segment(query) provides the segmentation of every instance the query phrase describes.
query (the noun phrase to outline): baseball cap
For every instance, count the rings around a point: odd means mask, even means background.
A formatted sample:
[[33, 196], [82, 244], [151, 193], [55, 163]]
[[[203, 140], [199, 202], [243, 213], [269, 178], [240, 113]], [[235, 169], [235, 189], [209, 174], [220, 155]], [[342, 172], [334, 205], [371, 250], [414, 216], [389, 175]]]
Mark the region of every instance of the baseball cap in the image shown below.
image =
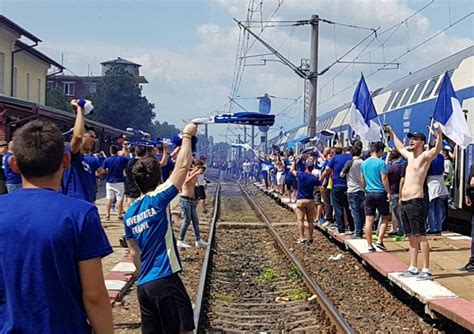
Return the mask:
[[4, 147], [8, 146], [8, 143], [5, 141], [0, 141], [0, 147]]
[[413, 138], [422, 140], [422, 141], [426, 142], [426, 138], [424, 134], [416, 131], [415, 132], [409, 133], [408, 132], [407, 136], [409, 139]]

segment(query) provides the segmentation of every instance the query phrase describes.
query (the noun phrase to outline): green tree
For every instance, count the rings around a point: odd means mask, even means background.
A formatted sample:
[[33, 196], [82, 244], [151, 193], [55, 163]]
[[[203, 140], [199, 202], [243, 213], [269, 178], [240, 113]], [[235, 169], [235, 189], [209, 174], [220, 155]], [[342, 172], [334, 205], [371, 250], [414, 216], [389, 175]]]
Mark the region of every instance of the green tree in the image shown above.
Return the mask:
[[51, 88], [46, 91], [46, 105], [51, 107], [65, 111], [72, 112], [72, 108], [70, 106], [68, 98], [67, 98], [59, 88]]
[[150, 131], [152, 135], [153, 138], [166, 138], [170, 139], [174, 136], [178, 135], [181, 131], [173, 125], [166, 122], [160, 123], [159, 121], [155, 121], [152, 125]]
[[107, 72], [98, 88], [97, 92], [93, 97], [92, 101], [94, 105], [94, 113], [91, 118], [95, 120], [112, 126], [120, 129], [124, 129], [128, 127], [134, 127], [146, 131], [150, 131], [153, 125], [152, 120], [155, 115], [153, 111], [154, 105], [147, 100], [147, 98], [141, 95], [141, 89], [133, 76], [124, 70], [119, 68], [115, 68]]

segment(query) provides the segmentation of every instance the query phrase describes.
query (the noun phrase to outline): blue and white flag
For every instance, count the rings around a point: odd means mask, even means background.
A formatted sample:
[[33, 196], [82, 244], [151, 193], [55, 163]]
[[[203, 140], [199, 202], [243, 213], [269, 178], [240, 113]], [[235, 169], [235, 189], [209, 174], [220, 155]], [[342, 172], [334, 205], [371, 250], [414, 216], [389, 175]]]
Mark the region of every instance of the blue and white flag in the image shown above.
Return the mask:
[[197, 118], [190, 121], [197, 124], [207, 124], [220, 123], [248, 125], [261, 126], [272, 126], [275, 121], [275, 115], [267, 115], [254, 112], [239, 112], [231, 114], [224, 114], [218, 115], [202, 118]]
[[350, 124], [354, 132], [359, 136], [361, 140], [365, 140], [371, 142], [376, 142], [381, 140], [381, 129], [380, 125], [376, 123], [377, 113], [364, 78], [361, 73], [361, 78], [353, 96], [352, 104], [349, 111], [350, 120]]
[[444, 134], [457, 144], [463, 148], [467, 147], [469, 144], [473, 143], [473, 139], [459, 101], [454, 90], [450, 79], [447, 72], [444, 77], [436, 104], [433, 116], [434, 120], [440, 123]]

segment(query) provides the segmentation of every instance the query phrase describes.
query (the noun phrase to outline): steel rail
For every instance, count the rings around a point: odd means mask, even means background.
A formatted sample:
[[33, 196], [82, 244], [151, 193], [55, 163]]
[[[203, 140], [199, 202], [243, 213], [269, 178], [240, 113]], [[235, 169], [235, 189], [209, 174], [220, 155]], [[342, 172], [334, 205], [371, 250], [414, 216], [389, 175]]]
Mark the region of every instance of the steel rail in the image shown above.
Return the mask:
[[202, 267], [198, 290], [197, 292], [194, 309], [194, 318], [195, 330], [197, 333], [199, 326], [199, 319], [200, 321], [202, 307], [206, 284], [208, 273], [208, 269], [210, 261], [210, 256], [214, 239], [216, 223], [218, 218], [219, 212], [220, 197], [221, 181], [219, 181], [215, 194], [214, 201], [214, 210], [212, 219], [210, 227], [210, 232], [208, 238], [208, 242], [209, 244], [206, 250], [204, 261]]
[[326, 294], [322, 290], [314, 279], [303, 266], [301, 262], [297, 258], [289, 249], [272, 225], [271, 222], [264, 212], [262, 207], [252, 198], [245, 187], [239, 183], [240, 186], [247, 200], [252, 207], [268, 228], [278, 245], [292, 263], [298, 267], [306, 284], [313, 294], [317, 295], [319, 303], [333, 321], [336, 326], [338, 332], [343, 333], [355, 333], [348, 323], [334, 305]]

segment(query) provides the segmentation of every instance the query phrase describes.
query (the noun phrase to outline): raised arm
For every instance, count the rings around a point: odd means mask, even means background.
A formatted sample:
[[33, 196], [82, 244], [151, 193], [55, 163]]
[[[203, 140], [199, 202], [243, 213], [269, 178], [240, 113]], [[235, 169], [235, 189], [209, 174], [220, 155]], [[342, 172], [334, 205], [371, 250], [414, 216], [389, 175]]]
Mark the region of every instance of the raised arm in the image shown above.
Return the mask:
[[70, 146], [70, 150], [72, 154], [76, 154], [79, 152], [85, 130], [84, 121], [84, 113], [83, 108], [78, 105], [76, 100], [72, 100], [71, 105], [76, 112], [76, 117]]
[[197, 132], [197, 125], [193, 123], [189, 123], [184, 129], [182, 135], [182, 143], [181, 148], [177, 156], [175, 164], [175, 168], [169, 178], [170, 182], [180, 191], [186, 178], [188, 172], [191, 165], [192, 159], [192, 150], [191, 146], [192, 138]]
[[167, 149], [169, 144], [163, 143], [163, 153], [162, 157], [160, 161], [160, 165], [161, 167], [165, 167], [167, 165], [168, 161], [168, 153]]
[[437, 122], [432, 126], [435, 128], [435, 132], [436, 138], [435, 146], [427, 151], [426, 154], [427, 159], [431, 161], [432, 160], [436, 158], [436, 157], [440, 152], [442, 148], [442, 132], [441, 127], [439, 122]]
[[297, 175], [296, 166], [297, 162], [301, 161], [300, 160], [299, 157], [298, 159], [294, 159], [293, 163], [290, 169], [290, 173], [295, 176]]
[[406, 158], [408, 158], [408, 151], [403, 144], [396, 135], [392, 128], [389, 126], [388, 125], [388, 130], [390, 134], [390, 135], [393, 139], [395, 146], [400, 153], [400, 154]]

